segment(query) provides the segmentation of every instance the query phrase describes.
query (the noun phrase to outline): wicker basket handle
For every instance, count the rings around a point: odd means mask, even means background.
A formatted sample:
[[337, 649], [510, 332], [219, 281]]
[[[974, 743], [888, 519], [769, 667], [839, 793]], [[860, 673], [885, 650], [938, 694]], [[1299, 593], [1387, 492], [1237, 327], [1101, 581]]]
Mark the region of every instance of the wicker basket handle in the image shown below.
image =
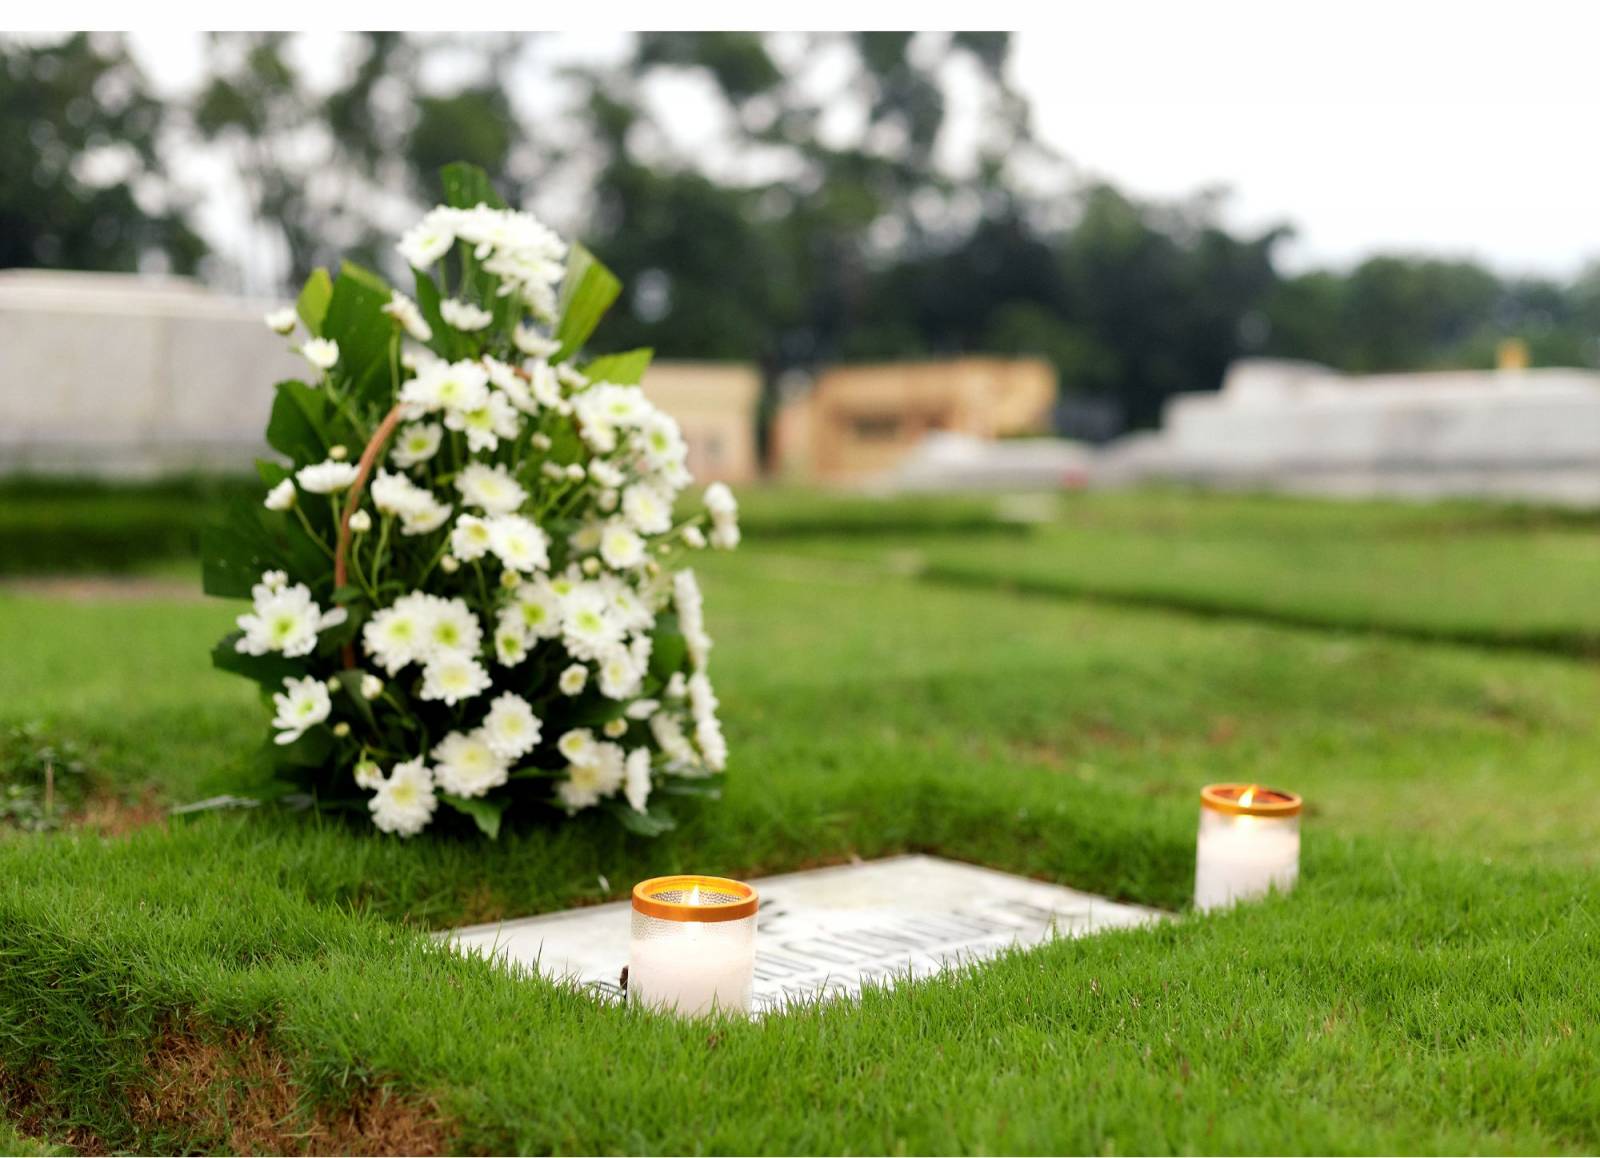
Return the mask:
[[[347, 553], [351, 534], [349, 525], [352, 516], [359, 507], [374, 467], [385, 445], [393, 434], [404, 414], [404, 404], [397, 403], [377, 427], [359, 459], [357, 475], [350, 489], [341, 515], [334, 559], [334, 581], [336, 590], [346, 585], [348, 576]], [[343, 649], [344, 666], [348, 669], [355, 667], [356, 661], [353, 644], [347, 643]]]

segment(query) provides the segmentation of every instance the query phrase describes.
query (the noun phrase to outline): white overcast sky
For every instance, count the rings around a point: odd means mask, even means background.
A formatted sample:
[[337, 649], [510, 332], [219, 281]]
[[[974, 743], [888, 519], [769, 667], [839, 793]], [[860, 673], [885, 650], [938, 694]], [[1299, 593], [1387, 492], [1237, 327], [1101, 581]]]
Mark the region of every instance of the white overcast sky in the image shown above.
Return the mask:
[[[1055, 26], [1016, 33], [1013, 79], [1032, 101], [1037, 132], [1086, 175], [1104, 176], [1138, 194], [1173, 198], [1210, 186], [1229, 187], [1228, 220], [1245, 229], [1287, 220], [1299, 229], [1287, 263], [1345, 265], [1378, 250], [1476, 257], [1506, 272], [1566, 275], [1600, 254], [1600, 88], [1594, 80], [1600, 31], [1581, 8], [1558, 5], [1383, 5], [1115, 4], [1074, 7]], [[136, 47], [160, 82], [177, 88], [191, 82], [200, 65], [197, 33], [136, 32]], [[613, 55], [626, 40], [619, 32], [558, 33], [559, 55], [578, 58]], [[691, 133], [699, 105], [686, 96], [678, 114]]]

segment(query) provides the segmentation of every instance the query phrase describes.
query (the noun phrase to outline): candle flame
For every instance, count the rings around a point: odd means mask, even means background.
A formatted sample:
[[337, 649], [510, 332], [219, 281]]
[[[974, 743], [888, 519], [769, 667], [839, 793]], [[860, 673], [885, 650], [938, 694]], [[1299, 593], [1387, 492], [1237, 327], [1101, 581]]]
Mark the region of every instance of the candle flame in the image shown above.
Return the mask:
[[700, 902], [700, 891], [697, 883], [691, 889], [690, 895], [688, 900], [688, 904], [697, 906]]
[[1260, 786], [1252, 784], [1247, 787], [1240, 795], [1238, 802], [1241, 806], [1247, 807], [1251, 805]]

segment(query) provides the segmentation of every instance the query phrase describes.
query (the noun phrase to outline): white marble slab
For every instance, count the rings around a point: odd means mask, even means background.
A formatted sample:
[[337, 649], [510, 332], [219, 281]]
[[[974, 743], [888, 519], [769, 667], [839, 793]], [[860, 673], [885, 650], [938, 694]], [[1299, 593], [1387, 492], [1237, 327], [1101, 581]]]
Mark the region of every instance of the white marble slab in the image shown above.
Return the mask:
[[[918, 854], [752, 880], [760, 895], [755, 987], [757, 1011], [780, 1007], [784, 1002], [856, 995], [864, 982], [889, 985], [906, 976], [922, 977], [994, 956], [1010, 947], [1035, 945], [1054, 938], [1151, 923], [1166, 914], [978, 866]], [[631, 904], [623, 902], [449, 931], [440, 936], [465, 951], [493, 956], [537, 969], [550, 979], [575, 981], [610, 999], [620, 995], [619, 976], [629, 954]]]

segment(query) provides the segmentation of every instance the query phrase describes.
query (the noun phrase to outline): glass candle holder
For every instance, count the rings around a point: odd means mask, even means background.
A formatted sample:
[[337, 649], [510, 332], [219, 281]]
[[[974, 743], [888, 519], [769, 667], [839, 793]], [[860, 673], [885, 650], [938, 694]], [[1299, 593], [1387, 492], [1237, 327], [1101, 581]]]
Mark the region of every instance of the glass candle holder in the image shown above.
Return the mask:
[[758, 897], [754, 888], [742, 882], [710, 876], [682, 875], [650, 879], [633, 889], [631, 949], [627, 989], [630, 1001], [692, 1017], [718, 1010], [748, 1014], [751, 1010]]
[[1198, 839], [1195, 896], [1195, 909], [1205, 912], [1265, 894], [1273, 888], [1288, 892], [1296, 883], [1299, 870], [1301, 796], [1293, 793], [1254, 785], [1218, 784], [1202, 788]]

